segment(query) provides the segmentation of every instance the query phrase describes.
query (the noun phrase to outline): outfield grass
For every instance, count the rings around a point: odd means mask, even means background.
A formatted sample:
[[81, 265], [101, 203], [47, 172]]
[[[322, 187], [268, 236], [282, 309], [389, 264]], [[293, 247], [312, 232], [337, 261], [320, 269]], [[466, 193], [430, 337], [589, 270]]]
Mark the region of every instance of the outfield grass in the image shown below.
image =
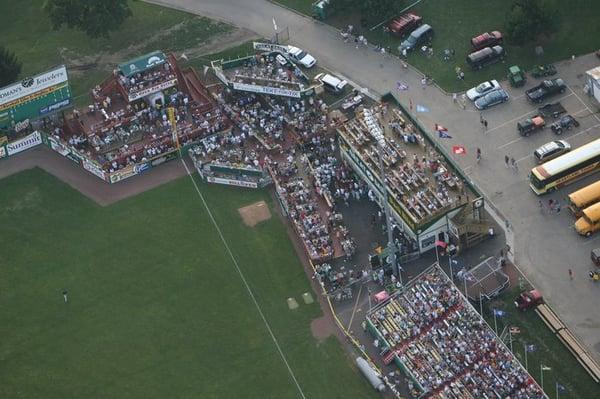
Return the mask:
[[[431, 75], [442, 88], [450, 92], [465, 90], [484, 80], [505, 78], [510, 65], [517, 64], [529, 71], [536, 64], [558, 61], [597, 50], [599, 46], [600, 26], [597, 22], [597, 17], [600, 13], [600, 2], [588, 0], [575, 0], [566, 2], [559, 0], [548, 0], [547, 4], [557, 10], [558, 20], [558, 28], [557, 32], [539, 42], [520, 47], [506, 44], [508, 56], [506, 64], [497, 64], [480, 71], [473, 71], [466, 65], [465, 58], [470, 51], [470, 39], [477, 34], [491, 30], [504, 30], [504, 21], [512, 1], [506, 0], [424, 0], [411, 10], [422, 16], [424, 21], [433, 27], [435, 34], [432, 44], [435, 53], [431, 58], [417, 52], [411, 53], [408, 58], [409, 62], [424, 73]], [[373, 31], [368, 30], [375, 24], [360, 28], [360, 14], [350, 12], [346, 14], [334, 14], [325, 21], [339, 28], [352, 24], [357, 32], [365, 34], [371, 43], [390, 47], [397, 55], [397, 48], [401, 40], [386, 33], [380, 28]], [[275, 0], [281, 3], [294, 8], [309, 15], [311, 0]], [[443, 60], [443, 51], [447, 47], [455, 50], [455, 59], [447, 62]], [[455, 72], [455, 66], [460, 66], [466, 75], [464, 81], [457, 80]], [[534, 48], [537, 44], [544, 48], [544, 54], [541, 58], [535, 55]]]
[[513, 351], [524, 366], [525, 364], [524, 345], [534, 344], [537, 350], [527, 354], [528, 371], [541, 384], [540, 365], [543, 364], [552, 368], [552, 370], [544, 372], [544, 390], [551, 398], [555, 398], [555, 382], [559, 383], [567, 388], [566, 392], [560, 394], [560, 398], [589, 399], [598, 397], [599, 387], [579, 364], [575, 358], [562, 343], [547, 327], [533, 309], [523, 313], [514, 308], [513, 302], [520, 292], [519, 287], [507, 291], [497, 299], [484, 306], [484, 315], [490, 326], [494, 327], [493, 308], [505, 310], [506, 316], [496, 318], [499, 335], [505, 326], [518, 326], [522, 333], [513, 336]]
[[132, 1], [130, 4], [133, 14], [120, 29], [112, 33], [108, 39], [99, 38], [91, 39], [81, 32], [64, 28], [57, 31], [52, 30], [50, 22], [42, 7], [45, 0], [0, 1], [0, 29], [3, 39], [3, 45], [12, 50], [23, 63], [22, 77], [42, 72], [50, 67], [65, 63], [68, 67], [75, 62], [79, 64], [89, 64], [98, 63], [92, 69], [80, 72], [70, 71], [70, 78], [75, 97], [85, 95], [85, 102], [90, 88], [104, 80], [116, 64], [153, 50], [179, 50], [200, 45], [214, 35], [232, 30], [231, 26], [202, 17], [138, 1]]
[[[298, 398], [298, 394], [253, 304], [214, 230], [188, 176], [104, 209], [46, 173], [36, 168], [0, 181], [0, 241], [3, 247], [0, 259], [0, 398], [118, 398]], [[201, 185], [215, 216], [288, 359], [307, 398], [375, 398], [371, 388], [357, 372], [335, 338], [319, 343], [310, 335], [310, 321], [322, 315], [318, 304], [304, 305], [300, 295], [311, 287], [277, 216], [251, 229], [242, 224], [236, 208], [261, 200], [274, 207], [267, 192]], [[295, 296], [301, 308], [289, 311], [285, 300]], [[64, 304], [61, 291], [69, 290], [69, 303]]]

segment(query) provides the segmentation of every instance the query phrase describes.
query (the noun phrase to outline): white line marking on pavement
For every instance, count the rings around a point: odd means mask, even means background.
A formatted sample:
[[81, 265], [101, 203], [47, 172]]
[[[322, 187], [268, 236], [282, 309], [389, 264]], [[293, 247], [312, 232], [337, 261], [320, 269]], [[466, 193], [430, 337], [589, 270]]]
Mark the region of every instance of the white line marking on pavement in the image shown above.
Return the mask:
[[182, 155], [181, 161], [197, 192], [205, 209], [221, 240], [236, 269], [260, 316], [271, 338], [293, 381], [296, 386], [301, 398], [306, 399], [306, 397], [280, 346], [278, 341], [273, 332], [257, 300], [244, 275], [240, 268], [238, 263], [231, 250], [204, 197], [199, 188]]
[[574, 90], [573, 90], [568, 86], [567, 86], [572, 93], [584, 106], [590, 113], [592, 115], [600, 122], [600, 117], [590, 109], [584, 101], [576, 94]]
[[526, 159], [532, 157], [531, 153], [530, 155], [525, 156], [516, 160], [515, 162], [517, 163], [521, 162], [521, 161]]
[[497, 148], [500, 149], [504, 148], [519, 141], [523, 140], [522, 136], [521, 138], [518, 138], [511, 141]]
[[361, 284], [359, 288], [359, 290], [355, 303], [351, 316], [350, 320], [346, 329], [351, 332], [351, 328], [354, 317], [359, 304], [360, 299], [362, 291], [363, 285], [365, 284]]

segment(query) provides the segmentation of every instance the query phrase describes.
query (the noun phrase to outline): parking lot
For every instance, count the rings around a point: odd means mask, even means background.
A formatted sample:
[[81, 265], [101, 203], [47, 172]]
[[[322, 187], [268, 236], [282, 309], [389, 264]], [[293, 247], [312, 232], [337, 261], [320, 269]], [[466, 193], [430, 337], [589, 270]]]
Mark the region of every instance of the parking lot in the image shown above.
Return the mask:
[[[566, 206], [568, 194], [599, 179], [600, 175], [596, 174], [580, 180], [551, 194], [540, 197], [536, 196], [529, 186], [528, 174], [535, 165], [533, 153], [536, 148], [553, 140], [565, 140], [575, 148], [600, 137], [600, 119], [597, 106], [583, 92], [585, 71], [597, 65], [599, 60], [591, 55], [572, 61], [564, 62], [558, 65], [558, 74], [552, 77], [562, 77], [569, 86], [565, 93], [554, 96], [542, 103], [560, 101], [567, 111], [580, 122], [580, 126], [566, 131], [560, 136], [553, 133], [549, 126], [555, 119], [546, 118], [546, 128], [524, 137], [518, 133], [516, 123], [536, 114], [539, 105], [530, 104], [525, 97], [525, 90], [538, 84], [541, 80], [529, 77], [525, 87], [513, 88], [505, 81], [501, 82], [511, 97], [508, 102], [480, 112], [470, 103], [464, 111], [458, 105], [455, 111], [444, 114], [453, 140], [439, 140], [450, 150], [451, 145], [462, 144], [467, 148], [467, 156], [454, 156], [467, 174], [509, 221], [511, 225], [515, 262], [532, 282], [542, 290], [546, 299], [574, 331], [595, 353], [596, 358], [600, 358], [600, 286], [589, 279], [588, 272], [593, 269], [590, 257], [590, 250], [600, 246], [600, 235], [595, 235], [587, 239], [579, 236], [573, 229], [575, 219]], [[539, 209], [539, 199], [547, 207], [549, 198], [560, 202], [562, 209], [560, 213]], [[518, 172], [505, 165], [505, 155], [514, 158], [518, 166]], [[477, 146], [482, 150], [482, 160], [477, 164], [475, 154]], [[487, 132], [479, 121], [481, 116], [489, 122]], [[424, 124], [434, 123], [433, 119], [423, 118]], [[573, 270], [574, 280], [569, 279], [569, 268]]]

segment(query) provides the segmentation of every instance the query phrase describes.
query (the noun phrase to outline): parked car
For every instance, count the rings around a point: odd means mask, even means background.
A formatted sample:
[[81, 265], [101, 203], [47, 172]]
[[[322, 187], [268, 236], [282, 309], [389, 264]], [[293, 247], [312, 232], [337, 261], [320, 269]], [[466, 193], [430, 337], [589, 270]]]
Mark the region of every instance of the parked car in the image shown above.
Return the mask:
[[526, 91], [526, 95], [529, 100], [535, 103], [539, 103], [543, 101], [547, 98], [553, 95], [560, 93], [564, 93], [566, 86], [565, 82], [562, 79], [558, 78], [557, 79], [545, 80], [538, 85]]
[[501, 85], [499, 84], [497, 80], [492, 80], [490, 81], [486, 81], [470, 89], [466, 92], [466, 96], [472, 101], [474, 101], [478, 99], [491, 91], [501, 89]]
[[476, 51], [472, 53], [467, 56], [466, 61], [472, 69], [479, 69], [497, 62], [503, 60], [505, 56], [505, 52], [503, 48], [497, 45], [498, 46], [489, 47]]
[[316, 75], [314, 79], [322, 84], [326, 90], [336, 93], [341, 92], [347, 84], [346, 80], [339, 79], [339, 78], [333, 75], [325, 73], [321, 73]]
[[417, 15], [413, 13], [407, 13], [394, 18], [389, 22], [388, 27], [391, 32], [396, 35], [401, 36], [409, 33], [422, 24], [422, 17]]
[[543, 297], [540, 291], [536, 289], [531, 289], [533, 290], [523, 292], [517, 297], [514, 303], [515, 307], [520, 310], [525, 310], [536, 307], [538, 305], [544, 303]]
[[288, 54], [290, 58], [294, 61], [307, 68], [313, 67], [316, 63], [316, 59], [309, 54], [303, 50], [297, 47], [289, 45], [288, 48]]
[[423, 24], [412, 32], [407, 39], [402, 42], [398, 49], [401, 54], [405, 51], [408, 51], [412, 50], [421, 44], [429, 42], [433, 36], [434, 32], [431, 26], [427, 24]]
[[543, 117], [549, 117], [556, 118], [562, 114], [566, 112], [566, 110], [559, 101], [554, 103], [550, 103], [546, 104], [538, 109], [538, 110]]
[[569, 143], [563, 140], [557, 140], [545, 144], [535, 150], [533, 154], [535, 160], [537, 164], [541, 164], [555, 158], [568, 152], [572, 149]]
[[502, 89], [500, 89], [491, 91], [475, 101], [475, 107], [478, 109], [483, 110], [495, 105], [508, 101], [509, 97], [508, 93]]
[[486, 47], [491, 47], [502, 44], [503, 38], [501, 32], [497, 31], [493, 31], [489, 32], [483, 33], [471, 39], [471, 45], [474, 51], [482, 49]]
[[523, 121], [517, 123], [517, 128], [519, 132], [522, 136], [528, 136], [532, 133], [544, 129], [545, 125], [545, 121], [541, 115], [535, 115], [534, 117], [528, 118]]
[[565, 115], [559, 120], [555, 122], [551, 125], [551, 129], [555, 134], [560, 135], [562, 134], [564, 130], [569, 130], [574, 127], [579, 127], [580, 123], [571, 115]]

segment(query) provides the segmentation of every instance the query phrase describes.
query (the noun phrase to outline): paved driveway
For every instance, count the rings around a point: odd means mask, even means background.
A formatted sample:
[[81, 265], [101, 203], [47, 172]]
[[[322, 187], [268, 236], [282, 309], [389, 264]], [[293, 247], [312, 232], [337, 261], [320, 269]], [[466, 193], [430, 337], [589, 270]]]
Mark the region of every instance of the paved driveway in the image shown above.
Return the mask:
[[[448, 148], [453, 144], [465, 144], [469, 154], [456, 160], [486, 195], [513, 225], [515, 261], [535, 284], [542, 289], [548, 301], [571, 328], [593, 350], [595, 357], [600, 358], [600, 285], [594, 286], [587, 278], [587, 271], [592, 267], [589, 260], [589, 249], [600, 245], [600, 235], [587, 240], [578, 237], [571, 228], [573, 220], [566, 210], [557, 215], [542, 214], [538, 207], [538, 199], [528, 187], [527, 174], [533, 164], [531, 154], [534, 148], [555, 138], [549, 130], [522, 139], [516, 132], [516, 122], [532, 113], [536, 108], [526, 102], [523, 89], [509, 89], [512, 100], [482, 113], [489, 123], [489, 131], [484, 133], [479, 121], [480, 113], [470, 105], [464, 110], [448, 96], [431, 86], [422, 89], [420, 82], [422, 76], [412, 69], [403, 69], [396, 58], [383, 56], [367, 48], [356, 49], [353, 44], [343, 42], [335, 29], [301, 16], [263, 0], [162, 0], [154, 2], [218, 19], [252, 30], [265, 37], [273, 36], [273, 17], [280, 28], [289, 28], [290, 42], [305, 48], [318, 59], [319, 64], [341, 74], [354, 82], [379, 94], [393, 91], [403, 104], [423, 104], [432, 111], [418, 116], [427, 128], [437, 122], [447, 126], [455, 139], [443, 141], [443, 145]], [[558, 66], [561, 75], [571, 87], [561, 100], [568, 110], [581, 120], [581, 127], [562, 136], [576, 146], [598, 137], [600, 119], [583, 97], [583, 72], [599, 63], [592, 55], [565, 62]], [[563, 197], [573, 190], [590, 182], [594, 178], [588, 178], [543, 199], [553, 198], [565, 203]], [[518, 159], [519, 173], [514, 173], [504, 166], [504, 154]], [[475, 162], [475, 150], [478, 146], [482, 149], [483, 159], [478, 166]], [[395, 88], [398, 80], [408, 85], [410, 90], [398, 92]], [[575, 278], [571, 282], [568, 277], [567, 268], [573, 268]], [[526, 88], [537, 82], [531, 78]]]

